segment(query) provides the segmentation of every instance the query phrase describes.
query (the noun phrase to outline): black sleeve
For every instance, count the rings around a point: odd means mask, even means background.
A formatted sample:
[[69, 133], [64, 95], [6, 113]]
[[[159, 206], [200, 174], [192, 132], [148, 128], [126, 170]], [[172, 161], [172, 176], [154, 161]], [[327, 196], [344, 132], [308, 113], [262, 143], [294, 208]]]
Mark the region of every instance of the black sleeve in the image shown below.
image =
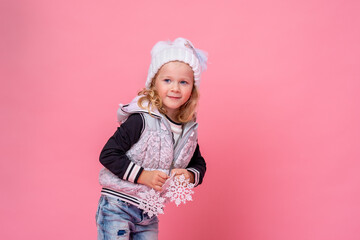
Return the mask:
[[193, 174], [194, 172], [195, 182], [195, 186], [196, 186], [202, 183], [206, 170], [206, 163], [200, 152], [199, 146], [197, 143], [197, 146], [193, 155], [187, 167], [187, 170], [192, 172]]
[[128, 181], [136, 183], [141, 173], [144, 169], [140, 166], [134, 163], [126, 156], [126, 152], [130, 149], [132, 145], [136, 143], [139, 139], [143, 130], [144, 123], [142, 114], [131, 114], [126, 121], [122, 124], [120, 126], [111, 138], [107, 142], [101, 152], [99, 159], [102, 165], [120, 178]]

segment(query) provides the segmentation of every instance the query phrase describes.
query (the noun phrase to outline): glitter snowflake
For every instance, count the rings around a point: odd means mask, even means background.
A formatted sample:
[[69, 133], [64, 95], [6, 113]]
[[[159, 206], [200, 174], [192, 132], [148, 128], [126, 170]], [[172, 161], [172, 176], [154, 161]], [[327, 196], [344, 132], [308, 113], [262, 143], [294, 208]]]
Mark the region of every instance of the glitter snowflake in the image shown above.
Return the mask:
[[152, 189], [150, 191], [142, 193], [139, 194], [142, 199], [142, 201], [140, 203], [139, 208], [143, 210], [145, 214], [146, 212], [150, 218], [151, 217], [154, 215], [156, 216], [159, 214], [164, 214], [163, 210], [165, 198], [161, 197], [160, 198], [160, 193], [154, 191], [156, 190]]
[[189, 184], [189, 179], [185, 179], [184, 175], [179, 176], [181, 177], [175, 178], [171, 181], [166, 193], [165, 196], [169, 198], [171, 202], [175, 201], [175, 203], [178, 207], [181, 203], [181, 202], [185, 204], [187, 200], [188, 201], [192, 201], [192, 194], [195, 192], [191, 190], [194, 186], [194, 184], [190, 183]]

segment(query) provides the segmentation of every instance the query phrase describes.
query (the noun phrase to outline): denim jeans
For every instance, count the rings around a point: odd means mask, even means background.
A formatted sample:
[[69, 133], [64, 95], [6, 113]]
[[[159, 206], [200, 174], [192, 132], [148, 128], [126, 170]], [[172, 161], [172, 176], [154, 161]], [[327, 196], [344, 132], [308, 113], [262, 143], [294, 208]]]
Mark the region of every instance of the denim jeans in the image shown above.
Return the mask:
[[143, 211], [135, 206], [120, 200], [115, 197], [101, 195], [98, 206], [98, 209], [96, 215], [96, 221], [98, 233], [98, 240], [121, 240], [125, 239], [140, 240], [158, 240], [158, 219], [155, 215], [149, 219], [148, 215], [143, 213]]

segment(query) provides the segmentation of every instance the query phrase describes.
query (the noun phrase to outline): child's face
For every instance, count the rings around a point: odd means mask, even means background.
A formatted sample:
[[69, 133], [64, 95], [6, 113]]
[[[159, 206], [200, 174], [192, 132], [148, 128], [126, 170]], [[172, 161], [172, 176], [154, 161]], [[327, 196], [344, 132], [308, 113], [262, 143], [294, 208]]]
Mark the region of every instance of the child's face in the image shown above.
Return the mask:
[[194, 74], [192, 68], [188, 64], [181, 62], [170, 62], [163, 65], [160, 69], [155, 80], [155, 88], [159, 95], [162, 100], [163, 105], [169, 115], [175, 114], [178, 109], [190, 98], [192, 92], [194, 80]]

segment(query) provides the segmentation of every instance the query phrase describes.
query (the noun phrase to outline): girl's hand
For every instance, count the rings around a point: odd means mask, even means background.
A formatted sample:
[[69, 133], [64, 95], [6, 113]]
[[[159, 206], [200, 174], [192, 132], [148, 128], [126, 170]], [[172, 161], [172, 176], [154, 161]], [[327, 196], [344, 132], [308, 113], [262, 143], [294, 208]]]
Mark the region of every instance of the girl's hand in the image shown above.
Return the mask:
[[175, 173], [175, 177], [178, 177], [183, 174], [185, 177], [185, 179], [190, 179], [189, 183], [193, 183], [195, 182], [194, 175], [193, 173], [185, 169], [173, 169], [171, 172], [171, 176], [174, 172]]
[[156, 170], [151, 171], [143, 170], [143, 171], [140, 175], [137, 182], [141, 184], [145, 185], [157, 191], [162, 191], [162, 187], [165, 182], [169, 177], [166, 173]]

